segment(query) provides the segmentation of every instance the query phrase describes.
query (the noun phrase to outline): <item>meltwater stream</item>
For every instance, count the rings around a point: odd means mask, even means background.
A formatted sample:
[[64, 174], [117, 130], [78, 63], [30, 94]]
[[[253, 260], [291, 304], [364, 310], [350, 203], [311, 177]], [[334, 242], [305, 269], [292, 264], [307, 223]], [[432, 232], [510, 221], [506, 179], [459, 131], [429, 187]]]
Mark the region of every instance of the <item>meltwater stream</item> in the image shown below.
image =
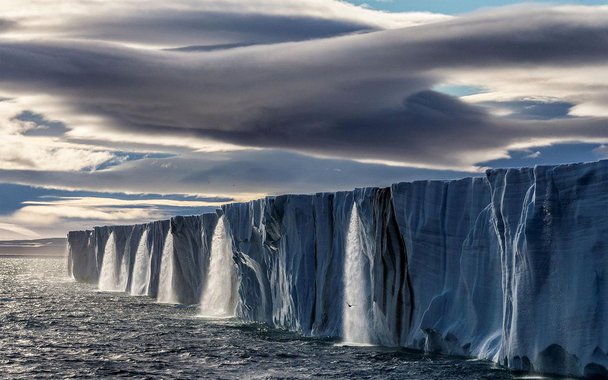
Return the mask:
[[370, 336], [369, 315], [369, 303], [367, 295], [371, 293], [366, 290], [366, 286], [369, 281], [366, 275], [365, 255], [361, 235], [361, 223], [356, 205], [353, 205], [350, 217], [346, 243], [344, 270], [344, 298], [345, 304], [343, 310], [343, 326], [344, 342], [354, 344], [368, 344], [373, 343]]
[[229, 319], [213, 320], [200, 318], [198, 309], [158, 303], [147, 297], [133, 297], [122, 293], [97, 291], [94, 286], [75, 282], [66, 276], [65, 259], [24, 259], [0, 258], [0, 377], [13, 379], [54, 378], [114, 378], [124, 376], [136, 378], [287, 379], [310, 378], [443, 379], [513, 379], [511, 373], [488, 362], [438, 356], [430, 356], [408, 350], [374, 347], [352, 347], [339, 345], [337, 340], [305, 338], [295, 334], [268, 328], [259, 324], [246, 324]]
[[149, 251], [148, 246], [148, 232], [147, 230], [142, 233], [135, 257], [135, 261], [133, 271], [133, 277], [131, 282], [130, 291], [130, 295], [145, 295], [149, 294], [149, 286], [151, 274], [151, 255], [148, 254]]
[[227, 317], [234, 316], [235, 312], [235, 287], [236, 277], [234, 268], [232, 243], [230, 241], [224, 216], [219, 219], [213, 234], [210, 257], [210, 262], [208, 272], [206, 276], [207, 280], [203, 292], [201, 299], [201, 314], [205, 316], [218, 317]]
[[174, 254], [173, 235], [168, 233], [164, 246], [161, 258], [161, 263], [158, 290], [158, 303], [178, 303], [175, 295], [173, 286], [174, 264]]
[[127, 271], [122, 269], [128, 266], [127, 256], [118, 257], [118, 253], [116, 249], [115, 233], [111, 233], [106, 244], [104, 257], [101, 269], [99, 281], [99, 289], [106, 291], [117, 291], [121, 292], [125, 290], [127, 281]]

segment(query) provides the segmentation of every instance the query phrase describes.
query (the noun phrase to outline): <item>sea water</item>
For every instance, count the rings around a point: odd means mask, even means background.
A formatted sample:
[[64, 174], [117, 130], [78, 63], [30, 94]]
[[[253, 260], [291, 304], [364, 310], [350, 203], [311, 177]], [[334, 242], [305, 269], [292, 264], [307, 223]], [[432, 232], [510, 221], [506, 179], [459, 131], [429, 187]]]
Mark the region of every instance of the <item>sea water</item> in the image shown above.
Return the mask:
[[309, 378], [353, 379], [358, 378], [398, 379], [515, 379], [512, 373], [489, 362], [450, 357], [429, 355], [397, 348], [366, 347], [342, 345], [339, 339], [306, 338], [294, 333], [273, 329], [261, 324], [242, 323], [232, 319], [214, 319], [199, 318], [199, 308], [157, 303], [149, 297], [133, 297], [122, 293], [98, 291], [94, 285], [76, 283], [68, 277], [65, 259], [34, 259], [0, 258], [0, 377], [13, 379], [52, 378], [113, 378], [123, 376], [142, 378], [302, 379]]

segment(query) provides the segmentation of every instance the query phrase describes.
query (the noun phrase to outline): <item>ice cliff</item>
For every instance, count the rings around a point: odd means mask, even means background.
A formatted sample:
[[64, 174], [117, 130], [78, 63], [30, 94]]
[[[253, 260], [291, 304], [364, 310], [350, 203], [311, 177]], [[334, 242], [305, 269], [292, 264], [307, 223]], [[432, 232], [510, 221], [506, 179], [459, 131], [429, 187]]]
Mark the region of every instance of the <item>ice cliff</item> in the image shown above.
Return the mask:
[[396, 184], [388, 188], [367, 188], [346, 192], [275, 196], [249, 202], [228, 204], [214, 213], [130, 226], [98, 227], [89, 231], [75, 231], [68, 234], [70, 273], [79, 281], [97, 283], [100, 289], [156, 297], [159, 302], [201, 304], [201, 313], [216, 316], [232, 315], [246, 321], [258, 321], [307, 335], [341, 337], [345, 342], [389, 345], [489, 359], [515, 369], [574, 376], [603, 377], [608, 375], [608, 160], [593, 163], [488, 171], [485, 177], [448, 181], [424, 181]]

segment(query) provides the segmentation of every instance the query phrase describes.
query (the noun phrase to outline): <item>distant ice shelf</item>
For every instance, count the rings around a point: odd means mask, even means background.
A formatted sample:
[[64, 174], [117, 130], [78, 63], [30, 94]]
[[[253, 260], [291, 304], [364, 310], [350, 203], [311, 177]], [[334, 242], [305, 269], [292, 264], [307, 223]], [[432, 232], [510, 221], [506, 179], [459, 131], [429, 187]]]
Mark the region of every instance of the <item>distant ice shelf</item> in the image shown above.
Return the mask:
[[110, 226], [68, 233], [68, 267], [75, 280], [98, 284], [100, 289], [155, 297], [161, 302], [202, 305], [200, 314], [231, 316], [247, 321], [257, 321], [310, 336], [342, 337], [349, 344], [378, 344], [489, 359], [513, 369], [572, 376], [608, 378], [608, 160], [592, 163], [487, 171], [485, 177], [448, 181], [423, 181], [396, 184], [388, 188], [368, 188], [345, 192], [275, 196], [249, 202], [224, 205], [214, 213], [130, 226]]

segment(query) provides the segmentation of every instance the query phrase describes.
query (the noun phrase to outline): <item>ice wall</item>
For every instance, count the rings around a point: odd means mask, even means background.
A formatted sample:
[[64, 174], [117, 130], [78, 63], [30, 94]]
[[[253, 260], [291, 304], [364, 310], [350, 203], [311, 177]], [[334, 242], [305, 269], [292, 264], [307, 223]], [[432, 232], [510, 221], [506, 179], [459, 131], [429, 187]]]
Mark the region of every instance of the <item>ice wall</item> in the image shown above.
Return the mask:
[[503, 341], [500, 358], [511, 367], [564, 374], [607, 377], [608, 323], [608, 160], [595, 163], [513, 170], [497, 170], [488, 173], [495, 216], [493, 221], [499, 238], [503, 275]]
[[[229, 304], [237, 318], [247, 321], [258, 321], [311, 336], [332, 336], [358, 343], [390, 345], [494, 360], [510, 368], [577, 376], [608, 376], [608, 332], [606, 328], [608, 287], [608, 161], [529, 169], [489, 170], [485, 177], [448, 181], [424, 181], [396, 184], [388, 188], [367, 188], [347, 192], [276, 196], [244, 203], [227, 204], [215, 213], [132, 226], [103, 227], [68, 234], [69, 253], [68, 266], [76, 280], [97, 283], [104, 264], [104, 255], [111, 255], [120, 290], [155, 297], [171, 293], [171, 302], [211, 305]], [[230, 281], [209, 275], [210, 266], [230, 276]]]
[[86, 231], [72, 231], [68, 233], [68, 269], [69, 275], [73, 277], [78, 281], [92, 283], [96, 283], [98, 279], [98, 271], [95, 238], [94, 231], [88, 230]]

